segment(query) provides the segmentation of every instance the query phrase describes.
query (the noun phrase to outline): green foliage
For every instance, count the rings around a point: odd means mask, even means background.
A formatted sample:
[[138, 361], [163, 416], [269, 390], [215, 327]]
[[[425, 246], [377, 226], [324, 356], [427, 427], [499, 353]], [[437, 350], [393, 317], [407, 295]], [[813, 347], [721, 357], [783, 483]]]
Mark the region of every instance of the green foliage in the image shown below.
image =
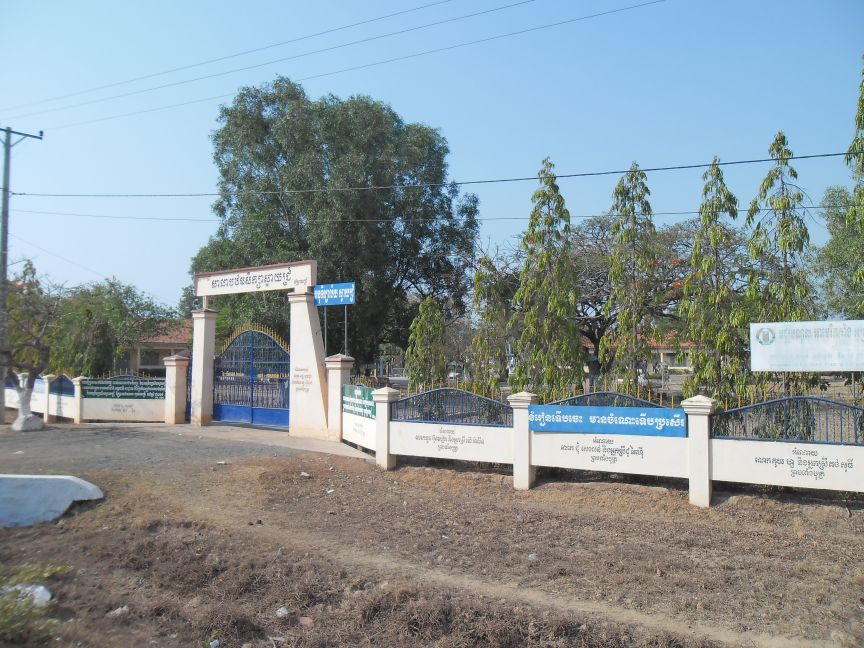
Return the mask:
[[680, 339], [693, 345], [687, 352], [694, 372], [684, 382], [684, 395], [691, 396], [699, 393], [723, 400], [735, 395], [744, 396], [746, 391], [747, 343], [747, 323], [742, 320], [742, 268], [734, 254], [737, 232], [730, 223], [736, 219], [738, 202], [725, 183], [717, 157], [704, 174], [703, 202], [700, 207], [699, 228], [694, 237], [690, 258], [689, 271], [683, 285], [683, 297], [678, 308], [682, 323]]
[[655, 311], [656, 287], [651, 279], [656, 273], [657, 259], [656, 250], [652, 243], [656, 233], [653, 221], [646, 176], [635, 161], [629, 171], [620, 180], [613, 193], [614, 201], [611, 209], [614, 220], [611, 232], [614, 239], [609, 275], [611, 291], [606, 307], [607, 315], [615, 314], [616, 325], [603, 339], [600, 346], [600, 360], [609, 364], [610, 372], [623, 378], [625, 390], [637, 385], [639, 367], [651, 360], [650, 342], [655, 336]]
[[[855, 122], [855, 133], [845, 158], [852, 172], [855, 183], [851, 200], [846, 216], [846, 225], [851, 230], [850, 235], [855, 236], [860, 246], [864, 238], [864, 65], [862, 65], [862, 79], [860, 83]], [[859, 298], [853, 309], [859, 313], [864, 313], [864, 263], [860, 263], [860, 256], [859, 263], [850, 276], [850, 288]]]
[[[775, 161], [761, 184], [757, 197], [753, 199], [745, 222], [751, 229], [747, 245], [753, 266], [749, 275], [746, 296], [749, 301], [751, 321], [801, 321], [811, 319], [816, 315], [812, 286], [808, 274], [809, 233], [804, 218], [803, 202], [805, 194], [793, 181], [798, 178], [797, 171], [788, 164], [792, 154], [784, 133], [779, 130], [769, 149], [769, 154]], [[790, 394], [793, 386], [801, 390], [814, 380], [812, 376], [785, 373], [782, 377], [785, 393]], [[756, 382], [763, 383], [768, 377], [760, 374]], [[740, 322], [746, 321], [747, 314], [738, 314]]]
[[[220, 196], [213, 207], [221, 222], [218, 232], [193, 258], [192, 271], [208, 271], [310, 259], [318, 261], [318, 281], [356, 281], [358, 301], [349, 312], [349, 349], [360, 361], [372, 360], [380, 345], [390, 342], [405, 349], [408, 326], [416, 313], [417, 297], [437, 297], [451, 322], [463, 312], [477, 230], [477, 200], [472, 194], [460, 195], [457, 187], [447, 182], [447, 142], [435, 129], [420, 124], [406, 123], [388, 105], [360, 95], [344, 100], [331, 96], [311, 101], [299, 85], [280, 77], [271, 84], [243, 89], [229, 106], [221, 108], [219, 129], [213, 134], [214, 158], [220, 174]], [[286, 293], [277, 292], [254, 295], [223, 296], [212, 300], [219, 312], [218, 332], [223, 334], [251, 320], [287, 333], [289, 312]], [[329, 340], [342, 340], [342, 318], [330, 318]]]
[[507, 375], [507, 351], [510, 338], [508, 323], [512, 313], [512, 301], [517, 287], [514, 274], [503, 267], [504, 263], [497, 264], [487, 255], [483, 255], [478, 262], [474, 277], [473, 307], [478, 319], [473, 339], [468, 354], [471, 381], [470, 387], [473, 392], [490, 397], [498, 397], [500, 381]]
[[761, 184], [757, 197], [753, 199], [747, 215], [746, 225], [752, 228], [748, 242], [748, 250], [755, 265], [769, 263], [777, 265], [762, 278], [754, 269], [749, 278], [748, 295], [759, 303], [757, 315], [761, 321], [792, 321], [805, 320], [813, 315], [812, 286], [807, 275], [806, 256], [809, 246], [809, 233], [804, 219], [803, 192], [793, 181], [798, 177], [797, 171], [788, 164], [792, 154], [784, 134], [781, 130], [776, 136], [769, 150], [770, 155], [775, 162]]
[[864, 287], [856, 279], [855, 274], [861, 270], [864, 257], [864, 236], [853, 223], [848, 220], [847, 216], [852, 207], [853, 198], [848, 189], [841, 186], [832, 186], [827, 188], [822, 200], [822, 214], [827, 226], [830, 238], [817, 253], [815, 267], [822, 280], [822, 290], [825, 297], [827, 310], [831, 315], [840, 315], [850, 319], [864, 318]]
[[36, 378], [50, 363], [52, 331], [56, 328], [62, 295], [60, 289], [47, 283], [38, 277], [34, 266], [30, 261], [26, 261], [20, 273], [10, 279], [7, 297], [7, 315], [9, 355], [5, 363], [10, 370], [28, 374], [28, 387], [32, 388]]
[[575, 275], [571, 271], [571, 257], [570, 216], [558, 187], [551, 162], [547, 157], [539, 173], [540, 185], [531, 198], [534, 204], [527, 229], [520, 243], [525, 257], [513, 303], [516, 310], [510, 322], [521, 324], [521, 334], [515, 344], [515, 368], [510, 380], [515, 391], [529, 389], [546, 401], [563, 398], [571, 394], [574, 387], [582, 384], [584, 354], [579, 331], [573, 318], [578, 292]]
[[131, 348], [145, 339], [162, 334], [173, 321], [173, 312], [131, 286], [121, 283], [114, 279], [85, 285], [70, 292], [61, 303], [60, 317], [51, 334], [51, 369], [57, 371], [67, 371], [77, 375], [98, 376], [116, 369], [118, 360]]
[[14, 570], [4, 569], [0, 570], [0, 642], [18, 643], [23, 642], [48, 641], [51, 636], [51, 631], [56, 624], [55, 620], [46, 618], [47, 607], [36, 607], [29, 598], [19, 597], [19, 593], [14, 590], [2, 593], [4, 587], [15, 585], [35, 585], [43, 583], [55, 576], [67, 571], [67, 567], [48, 565], [25, 565]]
[[405, 358], [405, 372], [409, 379], [410, 390], [428, 389], [437, 384], [443, 384], [446, 378], [446, 359], [444, 351], [445, 339], [444, 323], [441, 308], [436, 299], [429, 297], [421, 303], [417, 316], [411, 324], [409, 340]]

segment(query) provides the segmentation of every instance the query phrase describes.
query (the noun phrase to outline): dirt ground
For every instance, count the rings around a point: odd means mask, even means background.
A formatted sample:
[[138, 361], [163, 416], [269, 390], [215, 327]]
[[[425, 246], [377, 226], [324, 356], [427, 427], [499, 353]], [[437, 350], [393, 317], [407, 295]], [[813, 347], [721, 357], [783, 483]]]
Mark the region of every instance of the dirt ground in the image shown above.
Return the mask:
[[575, 473], [545, 473], [534, 491], [513, 492], [511, 476], [486, 466], [413, 463], [386, 474], [365, 460], [313, 454], [279, 457], [242, 456], [220, 466], [209, 453], [206, 459], [116, 468], [90, 468], [82, 474], [106, 491], [105, 502], [76, 509], [57, 523], [0, 531], [0, 566], [43, 563], [68, 565], [69, 572], [53, 580], [56, 646], [206, 646], [216, 638], [221, 646], [580, 646], [584, 648], [639, 646], [864, 646], [864, 501], [778, 490], [721, 490], [709, 511], [689, 507], [684, 484]]

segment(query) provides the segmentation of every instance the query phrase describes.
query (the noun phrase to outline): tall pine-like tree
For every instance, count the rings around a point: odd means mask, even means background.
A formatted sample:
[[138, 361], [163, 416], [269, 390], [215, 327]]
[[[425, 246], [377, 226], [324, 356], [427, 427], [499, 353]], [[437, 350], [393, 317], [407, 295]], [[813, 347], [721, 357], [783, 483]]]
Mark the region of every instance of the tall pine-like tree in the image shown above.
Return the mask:
[[701, 393], [716, 399], [726, 399], [735, 395], [743, 396], [746, 390], [745, 370], [747, 359], [746, 324], [741, 321], [741, 303], [744, 278], [735, 258], [728, 258], [729, 251], [735, 249], [734, 243], [737, 233], [732, 224], [737, 216], [738, 201], [726, 185], [716, 156], [712, 164], [702, 177], [705, 182], [699, 214], [699, 227], [694, 238], [690, 259], [690, 271], [683, 284], [683, 297], [678, 309], [682, 322], [681, 339], [693, 345], [687, 352], [693, 372], [684, 382], [685, 396]]
[[573, 317], [578, 291], [574, 275], [570, 270], [570, 216], [556, 181], [553, 164], [546, 158], [539, 173], [540, 186], [532, 196], [533, 206], [527, 231], [523, 236], [521, 244], [525, 257], [520, 276], [520, 284], [513, 301], [516, 311], [511, 321], [521, 323], [521, 333], [515, 343], [516, 366], [510, 380], [514, 390], [530, 389], [546, 401], [567, 397], [583, 378], [584, 354], [580, 334]]
[[499, 383], [502, 377], [506, 375], [507, 363], [508, 322], [512, 306], [513, 291], [511, 277], [512, 273], [503, 272], [489, 256], [484, 254], [479, 260], [474, 276], [473, 307], [477, 316], [476, 329], [468, 354], [471, 390], [488, 397], [497, 397], [499, 393]]
[[[852, 204], [847, 213], [847, 224], [856, 229], [860, 238], [864, 241], [864, 65], [862, 65], [862, 77], [859, 89], [859, 94], [855, 119], [855, 134], [846, 155], [845, 159], [852, 171], [854, 182], [853, 197]], [[860, 263], [857, 271], [853, 274], [851, 283], [857, 295], [864, 294], [864, 263]], [[858, 311], [864, 311], [864, 298], [862, 298], [858, 305]]]
[[757, 196], [751, 203], [746, 222], [751, 231], [748, 243], [748, 250], [755, 265], [774, 265], [762, 278], [754, 271], [750, 273], [748, 291], [750, 297], [759, 301], [757, 316], [762, 321], [789, 321], [804, 320], [813, 315], [812, 287], [806, 269], [805, 257], [809, 244], [809, 233], [804, 219], [803, 192], [795, 182], [798, 177], [797, 171], [789, 165], [789, 159], [793, 156], [784, 133], [779, 131], [768, 152], [775, 161], [762, 183]]
[[616, 324], [600, 343], [600, 360], [608, 365], [612, 374], [623, 378], [625, 390], [637, 386], [639, 368], [651, 360], [650, 343], [655, 334], [653, 301], [656, 297], [650, 278], [655, 273], [656, 255], [652, 240], [655, 234], [646, 176], [635, 161], [630, 169], [620, 180], [613, 193], [614, 200], [611, 210], [614, 219], [611, 232], [614, 239], [609, 275], [611, 292], [606, 307], [607, 314], [616, 314]]
[[443, 385], [446, 379], [445, 332], [441, 307], [436, 299], [429, 297], [421, 303], [418, 314], [412, 322], [410, 328], [409, 342], [405, 357], [405, 372], [409, 379], [409, 387], [412, 391], [420, 389], [429, 389], [436, 384]]

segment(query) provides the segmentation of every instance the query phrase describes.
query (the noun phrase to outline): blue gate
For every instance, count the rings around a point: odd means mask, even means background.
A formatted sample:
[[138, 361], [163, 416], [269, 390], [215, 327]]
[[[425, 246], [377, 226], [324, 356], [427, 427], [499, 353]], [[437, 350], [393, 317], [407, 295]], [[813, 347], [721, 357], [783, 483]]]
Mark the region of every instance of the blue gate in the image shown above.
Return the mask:
[[290, 355], [286, 345], [273, 333], [253, 328], [236, 334], [214, 360], [214, 396], [213, 417], [215, 421], [247, 423], [288, 428], [289, 422]]

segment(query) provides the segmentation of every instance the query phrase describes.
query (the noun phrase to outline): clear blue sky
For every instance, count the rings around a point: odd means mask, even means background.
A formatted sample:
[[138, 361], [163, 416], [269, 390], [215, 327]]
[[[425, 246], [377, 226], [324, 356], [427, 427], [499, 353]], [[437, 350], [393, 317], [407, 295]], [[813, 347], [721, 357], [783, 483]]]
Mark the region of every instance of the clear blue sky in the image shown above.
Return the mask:
[[[406, 119], [437, 127], [449, 141], [451, 179], [461, 180], [533, 175], [548, 155], [561, 173], [627, 168], [633, 160], [652, 166], [765, 157], [774, 133], [783, 128], [796, 155], [844, 151], [850, 142], [864, 46], [864, 1], [738, 0], [726, 1], [668, 0], [659, 4], [414, 59], [301, 81], [310, 96], [365, 94], [388, 103]], [[164, 89], [72, 108], [72, 104], [255, 64], [508, 4], [508, 0], [453, 0], [437, 6], [245, 56], [80, 96], [19, 108], [12, 107], [275, 43], [428, 3], [434, 0], [298, 2], [157, 1], [141, 2], [4, 2], [0, 36], [0, 126], [46, 133], [44, 142], [27, 141], [13, 149], [12, 191], [60, 193], [158, 193], [215, 191], [217, 179], [209, 142], [220, 100], [86, 124], [82, 122], [224, 94], [283, 75], [296, 79], [636, 4], [637, 0], [541, 0], [420, 31]], [[113, 275], [173, 306], [188, 279], [189, 260], [215, 230], [210, 198], [115, 199], [12, 196], [10, 262], [32, 257], [39, 271], [71, 286]], [[482, 218], [521, 218], [483, 222], [483, 244], [501, 244], [521, 232], [526, 223], [535, 182], [476, 186]], [[700, 202], [701, 171], [650, 174], [654, 211], [694, 210]], [[594, 214], [609, 209], [615, 177], [560, 181], [571, 214]], [[802, 185], [816, 204], [827, 185], [850, 183], [841, 158], [796, 162]], [[728, 168], [727, 181], [745, 207], [756, 192], [766, 165]], [[37, 213], [33, 211], [132, 217], [195, 218], [205, 222], [111, 220]], [[810, 230], [815, 242], [825, 241], [824, 227], [815, 219]], [[658, 226], [676, 218], [656, 217]]]

